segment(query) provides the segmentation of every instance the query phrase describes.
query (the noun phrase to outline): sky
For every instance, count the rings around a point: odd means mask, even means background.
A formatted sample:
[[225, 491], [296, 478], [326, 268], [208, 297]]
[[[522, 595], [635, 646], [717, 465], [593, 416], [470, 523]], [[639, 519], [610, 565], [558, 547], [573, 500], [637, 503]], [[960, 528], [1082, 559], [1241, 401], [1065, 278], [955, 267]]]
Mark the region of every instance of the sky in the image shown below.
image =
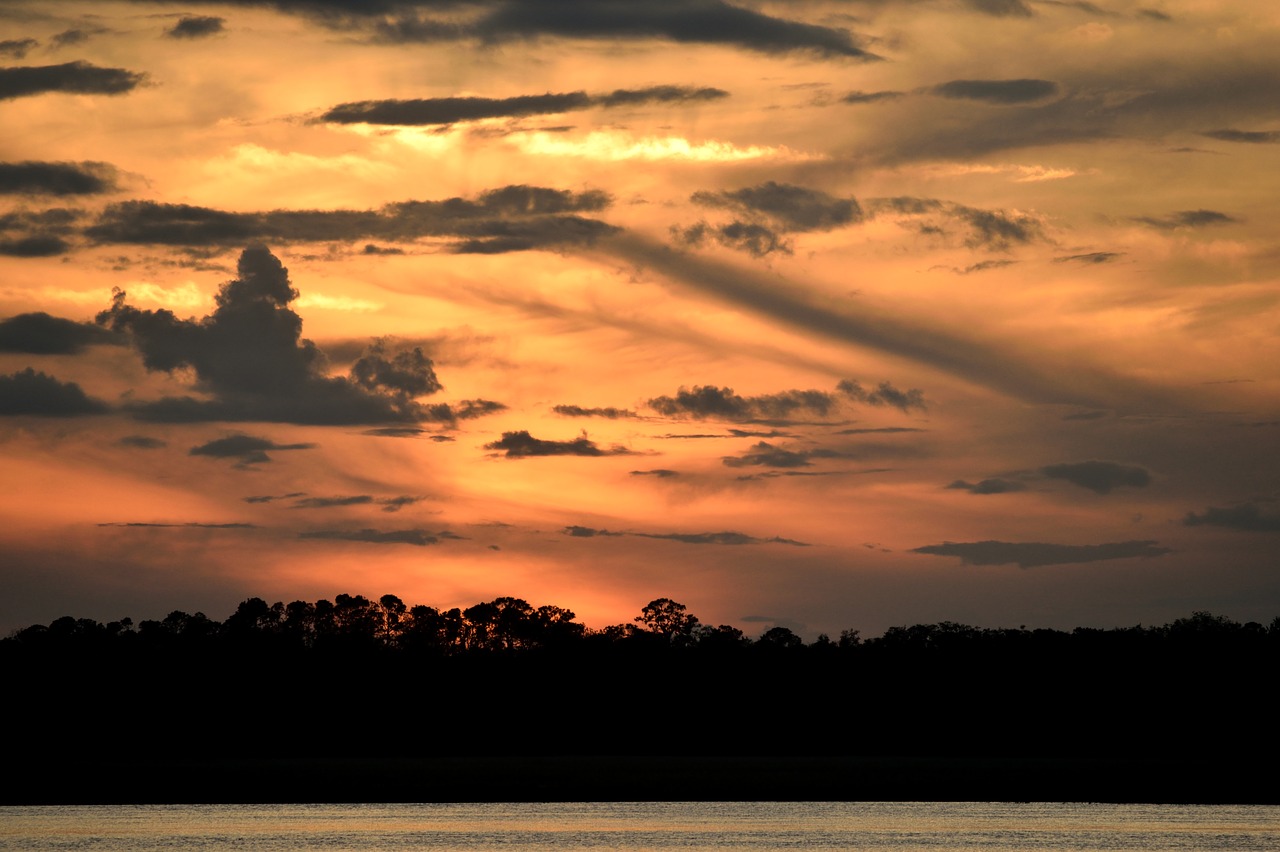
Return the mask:
[[1243, 0], [250, 0], [231, 2], [3, 0], [0, 16], [0, 632], [60, 617], [157, 619], [176, 609], [223, 618], [248, 596], [287, 602], [351, 593], [452, 608], [507, 595], [568, 608], [592, 628], [631, 620], [650, 599], [672, 597], [706, 623], [814, 635], [948, 620], [991, 628], [1162, 625], [1197, 610], [1266, 623], [1280, 613], [1280, 106], [1280, 8]]

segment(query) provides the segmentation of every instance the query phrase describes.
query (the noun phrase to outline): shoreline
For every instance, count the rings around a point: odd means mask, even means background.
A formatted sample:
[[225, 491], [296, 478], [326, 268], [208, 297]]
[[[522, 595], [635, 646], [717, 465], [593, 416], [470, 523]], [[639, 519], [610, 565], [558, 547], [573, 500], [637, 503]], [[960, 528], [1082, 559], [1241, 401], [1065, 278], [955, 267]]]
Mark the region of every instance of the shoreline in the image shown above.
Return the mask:
[[356, 803], [642, 801], [1033, 801], [1174, 804], [1280, 804], [1280, 786], [1268, 780], [1264, 759], [1084, 758], [689, 756], [481, 756], [419, 758], [249, 759], [200, 757], [68, 759], [56, 763], [14, 760], [0, 785], [0, 805]]

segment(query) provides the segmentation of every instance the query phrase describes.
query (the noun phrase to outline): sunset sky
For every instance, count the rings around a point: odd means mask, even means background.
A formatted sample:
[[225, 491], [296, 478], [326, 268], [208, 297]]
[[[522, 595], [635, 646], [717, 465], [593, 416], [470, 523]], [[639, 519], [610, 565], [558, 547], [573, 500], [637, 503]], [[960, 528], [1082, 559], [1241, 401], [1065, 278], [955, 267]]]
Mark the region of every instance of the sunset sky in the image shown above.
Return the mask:
[[104, 620], [200, 610], [221, 620], [248, 596], [287, 601], [350, 593], [451, 608], [507, 595], [569, 608], [593, 628], [630, 620], [649, 599], [671, 596], [709, 624], [732, 623], [754, 636], [777, 624], [805, 635], [949, 620], [990, 627], [1160, 624], [1198, 610], [1267, 623], [1280, 605], [1280, 6], [1244, 0], [248, 0], [225, 2], [2, 0], [0, 33], [0, 632], [66, 615]]

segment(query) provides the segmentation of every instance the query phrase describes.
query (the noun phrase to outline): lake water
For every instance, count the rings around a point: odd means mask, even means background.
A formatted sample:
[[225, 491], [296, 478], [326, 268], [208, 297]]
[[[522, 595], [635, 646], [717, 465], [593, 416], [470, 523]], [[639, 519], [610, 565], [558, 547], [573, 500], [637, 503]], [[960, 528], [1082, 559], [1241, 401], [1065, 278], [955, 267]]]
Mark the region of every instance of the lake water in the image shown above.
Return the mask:
[[724, 850], [875, 850], [946, 852], [985, 850], [1100, 850], [1280, 850], [1280, 806], [1185, 806], [1022, 803], [640, 803], [77, 806], [0, 807], [0, 850], [136, 850], [229, 849], [286, 852], [293, 850], [609, 850], [709, 852]]

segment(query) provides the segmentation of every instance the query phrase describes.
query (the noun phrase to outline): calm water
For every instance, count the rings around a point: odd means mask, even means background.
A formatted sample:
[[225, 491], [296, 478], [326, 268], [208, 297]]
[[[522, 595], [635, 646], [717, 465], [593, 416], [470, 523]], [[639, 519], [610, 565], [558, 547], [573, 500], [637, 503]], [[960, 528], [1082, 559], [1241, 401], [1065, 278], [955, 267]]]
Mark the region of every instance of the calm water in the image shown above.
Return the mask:
[[473, 804], [0, 807], [0, 849], [168, 850], [172, 849], [311, 850], [636, 850], [682, 850], [698, 852], [725, 850], [877, 850], [945, 852], [983, 850], [1280, 850], [1280, 806], [1183, 806], [1058, 804], [883, 803], [572, 803], [568, 804]]

